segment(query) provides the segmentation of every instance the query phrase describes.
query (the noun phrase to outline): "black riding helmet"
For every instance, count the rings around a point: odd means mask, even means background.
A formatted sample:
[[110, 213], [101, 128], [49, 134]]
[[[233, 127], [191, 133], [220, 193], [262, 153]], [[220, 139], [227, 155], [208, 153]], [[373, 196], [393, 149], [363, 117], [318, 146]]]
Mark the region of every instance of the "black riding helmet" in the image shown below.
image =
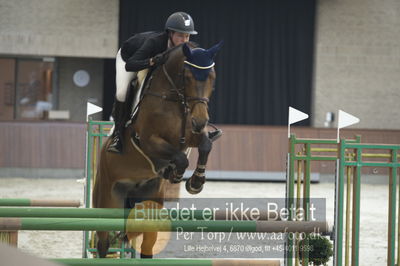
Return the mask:
[[184, 12], [176, 12], [169, 16], [169, 17], [166, 22], [165, 27], [166, 30], [169, 30], [177, 32], [185, 33], [193, 35], [197, 35], [197, 31], [194, 30], [194, 23], [192, 17], [188, 14]]

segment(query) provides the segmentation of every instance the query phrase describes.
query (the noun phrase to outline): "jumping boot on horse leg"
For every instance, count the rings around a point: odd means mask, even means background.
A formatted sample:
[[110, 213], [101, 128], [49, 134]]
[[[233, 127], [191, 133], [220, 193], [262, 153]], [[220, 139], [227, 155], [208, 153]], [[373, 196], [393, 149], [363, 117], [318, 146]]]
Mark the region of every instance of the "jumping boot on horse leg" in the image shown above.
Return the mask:
[[222, 136], [222, 131], [221, 129], [217, 129], [213, 131], [209, 131], [208, 134], [208, 138], [213, 142], [215, 141]]
[[197, 166], [191, 177], [187, 180], [185, 185], [187, 191], [191, 194], [197, 194], [201, 192], [203, 188], [204, 184], [206, 180], [206, 176], [205, 173], [208, 156], [212, 148], [212, 141], [209, 137], [208, 135], [204, 134], [198, 147], [198, 151], [199, 155], [197, 163]]
[[111, 137], [112, 141], [108, 148], [108, 152], [113, 152], [121, 154], [123, 151], [123, 136], [125, 125], [125, 102], [121, 102], [116, 99], [114, 103], [113, 112], [113, 116], [115, 124], [113, 133]]
[[204, 166], [198, 165], [191, 178], [190, 178], [186, 181], [185, 186], [186, 190], [191, 194], [197, 194], [201, 192], [203, 188], [204, 184], [206, 180], [205, 175], [205, 164]]

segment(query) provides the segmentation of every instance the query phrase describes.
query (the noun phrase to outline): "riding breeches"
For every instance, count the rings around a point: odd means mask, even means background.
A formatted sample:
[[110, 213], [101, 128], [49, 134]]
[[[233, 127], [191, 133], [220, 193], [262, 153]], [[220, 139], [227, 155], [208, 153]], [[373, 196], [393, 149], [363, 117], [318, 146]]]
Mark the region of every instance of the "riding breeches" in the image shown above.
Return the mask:
[[121, 102], [125, 102], [128, 89], [130, 88], [130, 84], [133, 79], [138, 78], [138, 84], [141, 84], [146, 76], [149, 69], [145, 69], [141, 71], [137, 72], [130, 72], [126, 71], [125, 66], [126, 62], [122, 59], [121, 54], [121, 50], [119, 50], [116, 57], [116, 99]]

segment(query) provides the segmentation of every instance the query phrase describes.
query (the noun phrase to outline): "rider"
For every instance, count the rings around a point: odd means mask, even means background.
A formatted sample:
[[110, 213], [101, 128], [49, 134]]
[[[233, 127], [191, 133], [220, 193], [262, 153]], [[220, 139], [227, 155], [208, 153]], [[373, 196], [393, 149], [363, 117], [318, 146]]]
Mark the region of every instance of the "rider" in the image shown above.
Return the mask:
[[[189, 41], [190, 35], [195, 35], [198, 33], [194, 29], [194, 25], [193, 20], [190, 15], [184, 12], [176, 12], [169, 16], [165, 25], [165, 31], [161, 32], [146, 32], [136, 34], [124, 42], [116, 57], [116, 95], [112, 115], [115, 122], [115, 127], [112, 136], [112, 141], [109, 146], [108, 151], [119, 153], [123, 152], [122, 141], [123, 131], [125, 126], [127, 113], [125, 104], [127, 91], [130, 87], [130, 82], [137, 77], [137, 73], [142, 70], [157, 66], [163, 64], [167, 59], [164, 52], [168, 49]], [[222, 135], [222, 130], [216, 130], [208, 133], [212, 142]]]

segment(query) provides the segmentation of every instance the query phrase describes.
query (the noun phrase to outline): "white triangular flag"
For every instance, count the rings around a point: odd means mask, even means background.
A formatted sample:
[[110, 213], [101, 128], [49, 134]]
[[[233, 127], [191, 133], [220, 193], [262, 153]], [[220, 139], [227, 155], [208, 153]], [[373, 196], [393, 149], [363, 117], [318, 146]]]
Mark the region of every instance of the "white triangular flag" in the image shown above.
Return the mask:
[[343, 128], [360, 122], [360, 119], [352, 115], [341, 110], [339, 110], [338, 115], [338, 128]]
[[307, 114], [289, 106], [289, 124], [293, 124], [300, 121], [307, 119], [309, 117], [308, 114]]
[[89, 115], [91, 115], [102, 111], [103, 110], [102, 107], [100, 107], [89, 102], [87, 102], [87, 122], [88, 120]]
[[337, 137], [337, 141], [339, 144], [339, 130], [341, 129], [360, 122], [360, 119], [352, 115], [341, 110], [339, 110], [338, 113], [338, 122]]
[[290, 138], [290, 125], [306, 119], [310, 116], [309, 115], [294, 108], [289, 106], [289, 110], [288, 127], [288, 138]]

